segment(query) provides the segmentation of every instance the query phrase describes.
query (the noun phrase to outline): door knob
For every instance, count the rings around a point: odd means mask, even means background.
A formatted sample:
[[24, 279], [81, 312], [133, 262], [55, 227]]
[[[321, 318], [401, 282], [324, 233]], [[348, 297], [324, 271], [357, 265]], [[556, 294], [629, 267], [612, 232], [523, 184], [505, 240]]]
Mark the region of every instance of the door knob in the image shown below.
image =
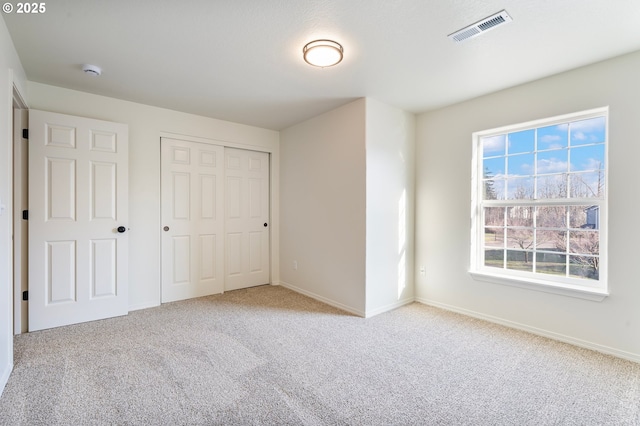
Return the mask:
[[126, 228], [123, 226], [119, 226], [117, 229], [118, 234], [119, 233], [123, 233], [126, 232]]
[[164, 226], [163, 229], [165, 231], [169, 231], [170, 227], [169, 229], [169, 226]]
[[269, 225], [265, 222], [263, 226], [266, 227]]

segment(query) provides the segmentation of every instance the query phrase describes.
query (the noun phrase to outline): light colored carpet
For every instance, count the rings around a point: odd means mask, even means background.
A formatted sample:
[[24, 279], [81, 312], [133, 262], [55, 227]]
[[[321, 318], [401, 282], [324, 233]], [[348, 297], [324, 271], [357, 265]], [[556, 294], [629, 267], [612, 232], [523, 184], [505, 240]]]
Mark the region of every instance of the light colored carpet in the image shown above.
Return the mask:
[[132, 312], [129, 316], [22, 335], [15, 338], [15, 369], [0, 400], [0, 424], [5, 425], [640, 425], [640, 365], [416, 303], [369, 319], [355, 317], [281, 287], [264, 286]]

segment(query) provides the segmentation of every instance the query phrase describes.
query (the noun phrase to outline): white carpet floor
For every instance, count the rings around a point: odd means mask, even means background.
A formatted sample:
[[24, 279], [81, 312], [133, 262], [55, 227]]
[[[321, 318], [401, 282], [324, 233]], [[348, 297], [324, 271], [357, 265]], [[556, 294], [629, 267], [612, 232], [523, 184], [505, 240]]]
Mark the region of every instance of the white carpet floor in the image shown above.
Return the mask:
[[132, 313], [128, 316], [21, 335], [15, 338], [15, 368], [0, 400], [0, 425], [640, 425], [640, 365], [591, 351], [416, 303], [369, 319], [358, 318], [281, 287], [266, 286], [165, 305]]

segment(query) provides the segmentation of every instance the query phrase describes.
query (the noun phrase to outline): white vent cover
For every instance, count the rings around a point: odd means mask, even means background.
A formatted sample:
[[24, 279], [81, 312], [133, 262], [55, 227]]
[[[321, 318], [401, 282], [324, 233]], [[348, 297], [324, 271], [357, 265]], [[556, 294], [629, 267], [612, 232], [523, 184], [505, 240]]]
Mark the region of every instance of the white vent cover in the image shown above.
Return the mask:
[[506, 11], [502, 9], [502, 11], [481, 20], [473, 24], [459, 30], [447, 36], [458, 43], [477, 36], [497, 27], [498, 26], [512, 21], [512, 19]]

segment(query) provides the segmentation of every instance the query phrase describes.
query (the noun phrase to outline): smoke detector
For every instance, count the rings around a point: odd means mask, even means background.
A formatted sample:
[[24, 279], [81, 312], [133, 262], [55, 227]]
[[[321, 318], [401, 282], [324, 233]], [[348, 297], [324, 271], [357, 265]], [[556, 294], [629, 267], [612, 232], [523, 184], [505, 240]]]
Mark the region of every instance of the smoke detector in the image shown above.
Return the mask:
[[495, 14], [485, 18], [477, 22], [448, 35], [448, 37], [457, 43], [476, 37], [484, 33], [501, 25], [512, 21], [512, 19], [505, 9]]
[[84, 65], [83, 66], [83, 70], [85, 74], [92, 76], [100, 76], [102, 71], [100, 67], [94, 65], [86, 64]]

